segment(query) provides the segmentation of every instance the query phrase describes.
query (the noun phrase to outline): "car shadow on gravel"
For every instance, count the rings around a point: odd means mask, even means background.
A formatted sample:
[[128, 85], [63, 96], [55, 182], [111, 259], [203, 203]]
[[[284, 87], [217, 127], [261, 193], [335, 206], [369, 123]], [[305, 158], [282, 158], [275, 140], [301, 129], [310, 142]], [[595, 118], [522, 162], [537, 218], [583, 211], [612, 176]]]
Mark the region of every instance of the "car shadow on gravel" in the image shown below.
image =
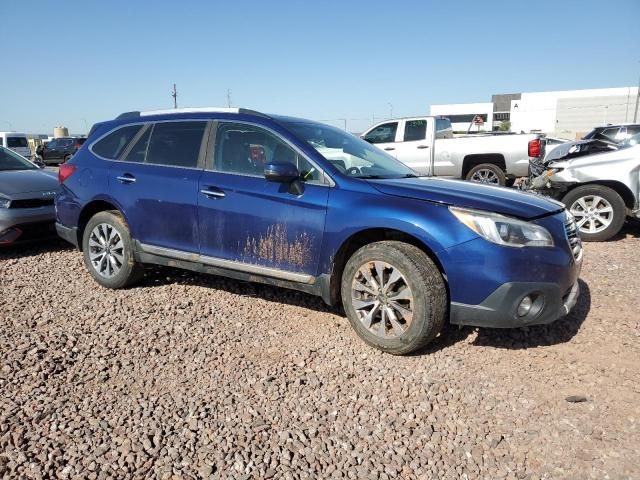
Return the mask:
[[620, 232], [610, 239], [609, 242], [619, 241], [624, 239], [628, 237], [635, 238], [640, 238], [640, 220], [627, 220]]
[[294, 290], [258, 283], [244, 281], [169, 267], [155, 265], [147, 267], [144, 280], [132, 288], [145, 287], [155, 287], [163, 285], [178, 284], [197, 286], [219, 290], [242, 296], [259, 298], [270, 301], [308, 308], [315, 311], [330, 313], [346, 317], [341, 308], [326, 305], [320, 297]]
[[17, 259], [40, 255], [44, 253], [71, 250], [74, 248], [71, 244], [59, 238], [52, 238], [50, 239], [18, 244], [5, 247], [0, 247], [0, 261], [13, 259]]
[[478, 329], [478, 334], [472, 344], [476, 346], [488, 346], [507, 349], [523, 349], [560, 344], [568, 342], [577, 334], [588, 315], [591, 305], [591, 296], [588, 284], [582, 280], [579, 280], [580, 290], [580, 295], [576, 304], [572, 311], [565, 317], [547, 325], [537, 325], [516, 329], [502, 329], [482, 328]]

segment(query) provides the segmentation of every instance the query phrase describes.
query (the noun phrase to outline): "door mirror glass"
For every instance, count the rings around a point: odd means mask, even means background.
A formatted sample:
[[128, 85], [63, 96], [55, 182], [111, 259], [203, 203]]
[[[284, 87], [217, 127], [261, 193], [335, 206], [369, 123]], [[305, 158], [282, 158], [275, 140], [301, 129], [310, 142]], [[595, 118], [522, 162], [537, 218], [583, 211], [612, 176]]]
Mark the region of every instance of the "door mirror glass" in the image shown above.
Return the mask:
[[300, 177], [300, 173], [295, 165], [287, 162], [288, 163], [269, 163], [265, 165], [264, 172], [265, 178], [269, 181], [287, 183], [294, 181]]

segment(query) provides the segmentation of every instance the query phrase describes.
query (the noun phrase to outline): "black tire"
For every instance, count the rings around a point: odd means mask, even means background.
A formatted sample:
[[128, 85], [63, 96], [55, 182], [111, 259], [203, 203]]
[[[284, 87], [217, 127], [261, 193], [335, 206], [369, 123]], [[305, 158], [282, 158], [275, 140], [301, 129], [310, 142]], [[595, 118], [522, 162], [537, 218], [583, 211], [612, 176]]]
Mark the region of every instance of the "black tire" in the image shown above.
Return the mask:
[[[482, 171], [488, 171], [493, 173], [497, 179], [497, 183], [489, 183], [490, 184], [505, 186], [506, 184], [506, 176], [504, 171], [498, 166], [494, 164], [487, 163], [483, 163], [476, 166], [471, 169], [466, 175], [465, 179], [469, 181], [477, 181], [472, 179], [474, 175]], [[489, 182], [477, 182], [480, 183], [487, 183]]]
[[[102, 211], [91, 217], [84, 230], [83, 237], [83, 257], [85, 265], [95, 280], [101, 285], [107, 288], [115, 289], [127, 287], [139, 281], [144, 275], [143, 266], [135, 261], [133, 243], [127, 226], [119, 211]], [[98, 269], [91, 260], [91, 255], [97, 251], [90, 244], [91, 234], [100, 223], [112, 228], [111, 232], [115, 231], [123, 245], [123, 249], [117, 249], [117, 254], [123, 261], [115, 260], [120, 269], [111, 276], [99, 273]], [[107, 259], [104, 270], [108, 269], [115, 270], [115, 268], [109, 265]], [[114, 240], [113, 245], [118, 245]]]
[[72, 155], [68, 154], [66, 154], [63, 158], [62, 163], [66, 163], [70, 159], [72, 158]]
[[[341, 292], [343, 305], [352, 326], [356, 332], [365, 342], [373, 347], [392, 354], [399, 355], [407, 354], [420, 349], [433, 340], [441, 330], [445, 321], [448, 303], [447, 294], [443, 278], [435, 264], [425, 253], [415, 246], [397, 241], [382, 241], [366, 245], [355, 252], [346, 264], [341, 281]], [[398, 319], [404, 323], [405, 330], [396, 336], [380, 336], [373, 332], [374, 326], [379, 329], [382, 324], [380, 313], [376, 313], [377, 321], [366, 327], [353, 303], [352, 294], [352, 286], [358, 277], [360, 268], [373, 261], [380, 261], [390, 265], [404, 276], [398, 283], [404, 283], [410, 288], [412, 295], [411, 303], [403, 304], [412, 308], [412, 319], [409, 323], [403, 318]], [[383, 281], [386, 274], [389, 280], [391, 269], [382, 272]], [[388, 302], [386, 295], [384, 295], [384, 305]], [[394, 330], [389, 326], [388, 331]], [[395, 287], [397, 283], [391, 283]], [[390, 320], [387, 324], [392, 325]]]
[[[580, 235], [581, 239], [587, 242], [602, 242], [610, 239], [619, 233], [625, 221], [626, 215], [626, 206], [621, 196], [615, 190], [602, 185], [593, 184], [576, 187], [565, 195], [562, 201], [574, 215], [579, 226], [582, 217], [576, 214], [577, 210], [581, 213], [583, 209], [578, 202], [582, 199], [587, 206], [591, 205], [590, 197], [600, 197], [610, 204], [613, 209], [609, 225], [603, 229], [596, 227], [599, 231], [593, 233], [589, 233], [586, 228], [586, 224], [580, 230]], [[596, 222], [596, 224], [604, 225], [602, 223]]]

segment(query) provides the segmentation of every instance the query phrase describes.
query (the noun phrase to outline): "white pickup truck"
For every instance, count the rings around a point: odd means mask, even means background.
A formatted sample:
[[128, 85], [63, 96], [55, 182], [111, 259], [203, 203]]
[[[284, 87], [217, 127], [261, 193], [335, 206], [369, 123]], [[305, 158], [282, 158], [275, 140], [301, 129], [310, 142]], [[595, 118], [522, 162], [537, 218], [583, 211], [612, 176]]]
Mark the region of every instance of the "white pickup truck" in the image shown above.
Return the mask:
[[544, 156], [545, 144], [544, 136], [537, 134], [475, 134], [454, 138], [449, 118], [426, 116], [389, 120], [375, 124], [366, 130], [360, 137], [384, 150], [422, 175], [465, 179], [467, 180], [504, 185], [516, 178], [528, 176], [529, 159]]

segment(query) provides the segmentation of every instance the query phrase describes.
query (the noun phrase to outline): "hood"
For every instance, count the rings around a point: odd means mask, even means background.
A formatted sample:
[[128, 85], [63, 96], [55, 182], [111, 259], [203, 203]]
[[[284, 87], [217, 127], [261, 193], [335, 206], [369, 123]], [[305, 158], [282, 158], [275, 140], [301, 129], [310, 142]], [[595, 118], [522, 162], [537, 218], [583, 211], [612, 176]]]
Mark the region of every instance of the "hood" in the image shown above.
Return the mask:
[[564, 159], [606, 151], [614, 151], [618, 149], [619, 145], [612, 142], [600, 139], [584, 139], [576, 141], [568, 142], [559, 145], [550, 150], [544, 157], [544, 163], [547, 164], [551, 162], [559, 161]]
[[454, 206], [493, 212], [523, 219], [531, 219], [559, 212], [564, 209], [564, 205], [559, 202], [531, 193], [527, 193], [512, 189], [458, 180], [450, 180], [434, 178], [415, 178], [413, 179], [374, 180], [368, 181], [372, 186], [383, 193], [400, 197], [411, 198]]
[[5, 171], [0, 171], [0, 194], [9, 197], [20, 194], [32, 192], [56, 192], [59, 188], [59, 184], [56, 177], [53, 172], [39, 169], [31, 170]]

